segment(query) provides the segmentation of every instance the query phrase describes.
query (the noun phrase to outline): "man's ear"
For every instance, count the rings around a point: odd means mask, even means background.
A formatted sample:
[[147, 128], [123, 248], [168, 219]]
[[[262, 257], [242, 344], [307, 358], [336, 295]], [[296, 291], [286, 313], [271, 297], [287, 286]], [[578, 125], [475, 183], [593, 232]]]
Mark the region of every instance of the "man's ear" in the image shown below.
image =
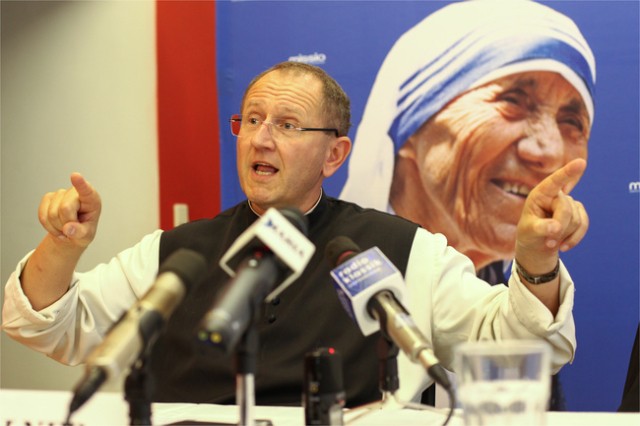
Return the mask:
[[332, 141], [327, 152], [327, 155], [323, 169], [324, 177], [330, 177], [337, 171], [346, 160], [351, 150], [352, 142], [348, 136], [341, 136]]

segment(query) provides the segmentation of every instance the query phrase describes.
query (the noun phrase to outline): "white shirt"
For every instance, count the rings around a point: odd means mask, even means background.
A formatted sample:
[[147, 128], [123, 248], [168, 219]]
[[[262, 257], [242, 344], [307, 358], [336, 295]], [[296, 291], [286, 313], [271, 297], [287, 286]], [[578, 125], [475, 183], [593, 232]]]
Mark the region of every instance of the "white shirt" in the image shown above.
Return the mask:
[[[545, 339], [552, 348], [552, 372], [556, 372], [565, 364], [573, 360], [576, 346], [575, 329], [572, 313], [574, 298], [574, 285], [564, 265], [560, 267], [560, 309], [555, 317], [520, 281], [517, 273], [512, 273], [507, 287], [502, 285], [490, 286], [477, 278], [471, 261], [447, 245], [446, 238], [439, 234], [434, 235], [420, 228], [416, 233], [406, 271], [407, 295], [404, 304], [445, 368], [452, 370], [455, 343], [472, 340]], [[22, 290], [19, 277], [29, 255], [20, 261], [6, 284], [3, 311], [3, 329], [14, 339], [63, 363], [73, 365], [80, 363], [102, 339], [114, 322], [140, 298], [153, 283], [158, 271], [158, 259], [161, 230], [146, 236], [136, 245], [121, 252], [108, 263], [99, 265], [91, 271], [74, 274], [69, 291], [53, 304], [39, 311], [34, 311]], [[406, 400], [414, 398], [432, 382], [420, 365], [414, 364], [401, 354], [399, 358], [400, 388], [397, 396]]]

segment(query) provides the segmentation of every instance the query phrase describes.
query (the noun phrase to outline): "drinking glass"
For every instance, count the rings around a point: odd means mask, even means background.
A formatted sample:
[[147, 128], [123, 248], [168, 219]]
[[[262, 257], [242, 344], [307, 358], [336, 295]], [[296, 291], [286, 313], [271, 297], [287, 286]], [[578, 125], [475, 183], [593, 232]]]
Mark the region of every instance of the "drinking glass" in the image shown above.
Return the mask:
[[498, 341], [466, 342], [455, 347], [455, 366], [458, 386], [457, 397], [463, 409], [464, 422], [466, 426], [485, 425], [502, 425], [537, 426], [544, 425], [546, 421], [546, 412], [550, 396], [550, 349], [547, 343], [543, 341], [517, 340]]

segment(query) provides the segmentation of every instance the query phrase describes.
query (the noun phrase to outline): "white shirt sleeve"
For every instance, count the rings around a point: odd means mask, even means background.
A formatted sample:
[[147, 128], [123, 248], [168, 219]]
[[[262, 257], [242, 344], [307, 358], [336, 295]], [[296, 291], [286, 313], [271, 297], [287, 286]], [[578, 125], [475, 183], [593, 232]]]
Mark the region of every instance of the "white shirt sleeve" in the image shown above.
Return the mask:
[[[509, 287], [502, 285], [491, 285], [477, 278], [473, 263], [466, 257], [447, 245], [447, 239], [441, 234], [431, 234], [423, 229], [419, 229], [414, 240], [405, 276], [407, 287], [405, 306], [433, 349], [436, 356], [446, 369], [453, 371], [454, 349], [456, 344], [471, 340], [543, 339], [550, 344], [552, 352], [552, 373], [556, 372], [564, 365], [573, 360], [576, 347], [575, 328], [572, 312], [574, 300], [574, 285], [565, 267], [561, 263], [560, 274], [560, 307], [556, 317], [522, 283], [514, 270], [509, 280]], [[401, 388], [398, 395], [405, 400], [413, 399], [432, 383], [421, 366], [411, 362], [401, 353], [398, 360]]]
[[5, 287], [2, 321], [2, 327], [7, 334], [16, 340], [65, 364], [75, 365], [83, 361], [91, 350], [100, 343], [109, 329], [136, 301], [142, 297], [153, 283], [158, 271], [160, 237], [163, 231], [159, 230], [146, 236], [136, 245], [121, 252], [105, 264], [101, 264], [90, 271], [82, 273], [74, 273], [69, 290], [58, 300], [51, 305], [39, 311], [34, 310], [22, 290], [20, 279], [21, 272], [31, 252], [21, 260], [10, 277]]

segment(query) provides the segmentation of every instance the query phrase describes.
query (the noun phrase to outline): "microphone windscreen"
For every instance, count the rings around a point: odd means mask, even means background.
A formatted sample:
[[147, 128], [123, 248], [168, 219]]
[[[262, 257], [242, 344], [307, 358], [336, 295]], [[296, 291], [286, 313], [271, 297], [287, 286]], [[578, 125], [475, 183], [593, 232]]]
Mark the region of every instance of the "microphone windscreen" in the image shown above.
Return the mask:
[[331, 268], [337, 266], [346, 260], [345, 255], [356, 254], [362, 251], [359, 246], [349, 238], [344, 236], [337, 236], [328, 243], [325, 248], [325, 256]]
[[162, 264], [159, 269], [158, 275], [167, 272], [173, 272], [181, 279], [187, 291], [202, 278], [207, 269], [205, 257], [196, 251], [184, 248], [180, 248], [172, 253]]

